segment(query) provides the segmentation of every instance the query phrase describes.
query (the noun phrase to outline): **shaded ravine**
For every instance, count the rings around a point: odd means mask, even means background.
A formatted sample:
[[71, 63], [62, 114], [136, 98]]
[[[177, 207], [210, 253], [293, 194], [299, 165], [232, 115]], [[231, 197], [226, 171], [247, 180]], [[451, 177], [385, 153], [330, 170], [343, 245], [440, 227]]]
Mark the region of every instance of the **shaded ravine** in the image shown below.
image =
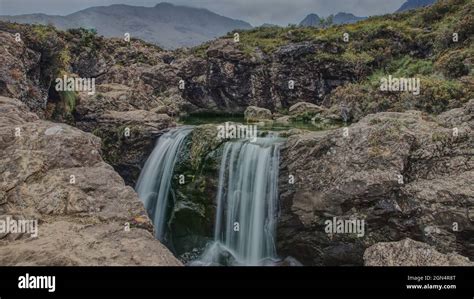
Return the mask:
[[169, 209], [169, 197], [174, 168], [179, 154], [186, 138], [192, 131], [192, 127], [185, 126], [170, 130], [159, 138], [153, 151], [147, 160], [137, 182], [136, 190], [155, 226], [155, 237], [161, 241], [165, 241], [166, 229], [166, 224], [168, 216], [167, 212]]

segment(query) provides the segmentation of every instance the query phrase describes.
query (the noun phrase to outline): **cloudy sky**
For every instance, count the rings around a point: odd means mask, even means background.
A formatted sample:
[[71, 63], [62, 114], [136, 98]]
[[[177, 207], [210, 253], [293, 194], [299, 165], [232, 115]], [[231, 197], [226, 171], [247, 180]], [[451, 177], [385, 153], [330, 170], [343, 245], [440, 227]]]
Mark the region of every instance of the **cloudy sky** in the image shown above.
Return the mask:
[[[270, 23], [284, 25], [291, 23], [299, 23], [308, 13], [316, 13], [321, 16], [325, 16], [339, 12], [350, 12], [360, 16], [365, 16], [390, 13], [398, 9], [405, 0], [165, 0], [170, 3], [205, 8], [225, 16], [247, 21], [254, 25], [260, 25], [264, 23]], [[165, 1], [153, 0], [0, 0], [0, 15], [11, 15], [37, 13], [64, 15], [93, 6], [101, 6], [115, 4], [125, 4], [141, 6], [153, 6], [157, 3]]]

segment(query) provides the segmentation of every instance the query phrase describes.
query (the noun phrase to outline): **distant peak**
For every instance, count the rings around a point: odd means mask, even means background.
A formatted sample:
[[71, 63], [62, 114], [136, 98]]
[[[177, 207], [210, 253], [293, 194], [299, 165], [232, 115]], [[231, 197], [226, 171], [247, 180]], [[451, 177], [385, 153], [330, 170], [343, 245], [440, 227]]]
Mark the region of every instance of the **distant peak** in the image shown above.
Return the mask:
[[407, 11], [409, 10], [427, 6], [434, 4], [437, 1], [435, 0], [408, 0], [396, 11], [399, 12]]
[[318, 15], [314, 13], [310, 13], [312, 14], [308, 14], [306, 18], [319, 18], [319, 15]]
[[161, 2], [157, 4], [156, 3], [155, 8], [162, 7], [175, 7], [175, 5], [171, 3], [167, 2]]
[[336, 16], [355, 16], [354, 14], [345, 12], [340, 12], [335, 15]]
[[[353, 15], [355, 14], [344, 12], [340, 12], [335, 15], [332, 15], [328, 16], [328, 19], [331, 19], [332, 23], [337, 24], [343, 24], [354, 23], [360, 20], [362, 20], [366, 18], [367, 17], [360, 17]], [[312, 13], [308, 15], [307, 15], [305, 19], [304, 20], [300, 22], [300, 26], [309, 27], [320, 27], [322, 26], [321, 22], [325, 22], [325, 18], [321, 18], [316, 14]]]

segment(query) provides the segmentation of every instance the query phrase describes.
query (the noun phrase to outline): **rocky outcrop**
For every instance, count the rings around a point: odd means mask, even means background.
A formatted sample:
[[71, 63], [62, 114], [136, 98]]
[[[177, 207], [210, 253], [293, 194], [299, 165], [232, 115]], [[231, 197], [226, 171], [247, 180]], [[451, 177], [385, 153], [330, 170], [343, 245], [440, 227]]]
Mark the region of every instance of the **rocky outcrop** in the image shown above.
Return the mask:
[[252, 106], [248, 106], [244, 113], [245, 120], [249, 122], [255, 122], [263, 120], [271, 120], [272, 118], [272, 114], [270, 110], [263, 108]]
[[153, 227], [142, 204], [133, 189], [125, 186], [122, 178], [100, 156], [100, 139], [91, 134], [83, 132], [70, 126], [41, 120], [19, 101], [10, 98], [0, 97], [0, 155], [2, 174], [0, 184], [0, 211], [3, 220], [38, 220], [38, 234], [8, 232], [2, 235], [0, 241], [0, 264], [7, 265], [180, 265], [179, 261], [159, 242], [152, 236]]
[[317, 114], [322, 112], [325, 110], [324, 108], [314, 104], [305, 102], [301, 102], [294, 105], [289, 108], [289, 114], [293, 116], [298, 115], [305, 114], [303, 113], [313, 114]]
[[406, 266], [410, 267], [417, 266], [473, 266], [474, 264], [467, 258], [454, 253], [445, 254], [441, 253], [432, 247], [426, 244], [412, 240], [408, 238], [397, 242], [378, 243], [368, 248], [364, 254], [364, 262], [365, 266]]
[[[2, 54], [5, 70], [0, 77], [0, 95], [20, 98], [38, 113], [61, 100], [55, 93], [51, 83], [56, 77], [65, 73], [96, 79], [98, 85], [119, 85], [125, 96], [122, 109], [150, 110], [158, 108], [172, 116], [198, 112], [229, 113], [243, 113], [247, 106], [257, 106], [276, 112], [283, 111], [302, 101], [331, 108], [347, 106], [348, 118], [357, 121], [368, 114], [386, 111], [401, 112], [412, 109], [438, 114], [450, 109], [459, 107], [470, 99], [473, 95], [469, 44], [472, 3], [449, 0], [417, 12], [417, 17], [427, 22], [415, 22], [403, 15], [372, 18], [351, 27], [354, 32], [346, 38], [347, 27], [339, 26], [320, 32], [316, 29], [263, 27], [253, 30], [239, 32], [240, 40], [236, 42], [231, 34], [189, 50], [165, 51], [158, 47], [139, 40], [108, 39], [96, 35], [92, 30], [78, 29], [60, 31], [51, 26], [25, 25], [0, 22], [1, 40], [5, 46]], [[380, 91], [380, 76], [396, 75], [421, 78], [420, 94]], [[444, 31], [438, 29], [439, 23], [456, 29], [463, 43], [447, 43]], [[441, 80], [434, 71], [434, 65], [437, 71], [446, 75], [449, 80]], [[73, 119], [85, 117], [79, 108]], [[20, 42], [15, 41], [15, 33], [20, 33]], [[104, 95], [105, 102], [114, 94]]]
[[189, 111], [200, 112], [243, 113], [247, 106], [255, 106], [268, 109], [273, 112], [279, 109], [286, 109], [295, 104], [302, 101], [318, 104], [335, 88], [346, 82], [353, 82], [357, 76], [349, 63], [311, 59], [320, 51], [330, 51], [336, 54], [339, 50], [337, 46], [324, 42], [311, 42], [291, 43], [280, 47], [271, 53], [265, 53], [259, 48], [248, 49], [246, 44], [234, 42], [231, 38], [221, 38], [195, 51], [202, 51], [201, 59], [197, 57], [192, 59], [194, 63], [190, 64], [185, 61], [176, 61], [175, 66], [182, 70], [186, 69], [191, 76], [179, 71], [180, 75], [187, 85], [181, 94], [183, 100], [193, 105], [188, 107]]
[[380, 91], [380, 82], [373, 82], [372, 85], [356, 84], [347, 84], [336, 88], [325, 100], [324, 104], [333, 108], [344, 107], [348, 119], [354, 122], [360, 120], [366, 115], [385, 111], [400, 112], [411, 110], [417, 110], [426, 112], [432, 114], [440, 114], [451, 109], [459, 107], [468, 102], [474, 94], [474, 82], [471, 77], [465, 80], [461, 80], [462, 84], [437, 78], [422, 77], [420, 80], [420, 95], [415, 95], [410, 92], [405, 92], [391, 91], [393, 92]]
[[53, 65], [47, 65], [46, 59], [58, 54], [57, 45], [58, 41], [57, 37], [51, 36], [49, 43], [50, 48], [43, 51], [38, 51], [38, 44], [34, 43], [29, 47], [25, 44], [30, 42], [27, 35], [16, 35], [12, 33], [1, 31], [0, 25], [0, 41], [2, 48], [0, 58], [0, 96], [12, 97], [20, 99], [36, 112], [43, 114], [47, 106], [48, 92], [53, 73], [52, 69]]
[[118, 173], [125, 179], [127, 185], [134, 186], [139, 175], [142, 167], [151, 152], [158, 137], [162, 135], [164, 130], [175, 125], [173, 119], [165, 114], [158, 114], [153, 112], [142, 110], [134, 110], [130, 111], [106, 111], [97, 118], [97, 123], [94, 124], [92, 133], [102, 138], [102, 148], [104, 160], [113, 166]]
[[[471, 236], [474, 229], [472, 213], [474, 204], [474, 189], [471, 183], [474, 178], [472, 115], [470, 111], [474, 102], [472, 99], [464, 108], [450, 111], [436, 119], [415, 111], [403, 113], [380, 113], [367, 116], [359, 122], [348, 127], [330, 131], [308, 133], [290, 136], [282, 152], [280, 185], [282, 212], [278, 232], [278, 246], [280, 254], [293, 256], [306, 265], [361, 265], [363, 253], [367, 247], [379, 242], [397, 241], [407, 237], [427, 243], [443, 253], [455, 251], [472, 259], [474, 255]], [[328, 234], [325, 229], [327, 221], [335, 217], [345, 220], [356, 219], [365, 221], [364, 237], [358, 237], [353, 234]]]

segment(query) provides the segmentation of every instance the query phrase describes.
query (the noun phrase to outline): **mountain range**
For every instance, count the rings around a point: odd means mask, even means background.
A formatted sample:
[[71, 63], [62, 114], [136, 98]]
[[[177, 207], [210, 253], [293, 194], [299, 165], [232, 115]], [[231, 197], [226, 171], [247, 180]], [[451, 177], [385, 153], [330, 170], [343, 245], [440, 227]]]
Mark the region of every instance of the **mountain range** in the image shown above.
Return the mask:
[[[345, 24], [354, 23], [361, 20], [366, 19], [366, 17], [359, 17], [354, 15], [350, 13], [340, 12], [335, 15], [331, 15], [333, 24]], [[321, 26], [321, 21], [322, 19], [316, 14], [312, 13], [307, 16], [301, 21], [299, 25], [301, 26], [308, 27], [317, 27]]]
[[[350, 13], [340, 12], [335, 15], [331, 15], [332, 19], [332, 23], [337, 25], [354, 23], [367, 18], [368, 17], [360, 17]], [[431, 5], [437, 1], [435, 0], [408, 0], [395, 12], [401, 12], [426, 6]], [[300, 23], [299, 25], [305, 27], [318, 27], [322, 26], [321, 21], [323, 20], [317, 14], [311, 13], [306, 16]]]
[[142, 39], [168, 49], [172, 49], [180, 47], [192, 47], [221, 36], [235, 29], [249, 29], [253, 27], [248, 23], [222, 16], [205, 9], [174, 5], [169, 3], [160, 3], [153, 7], [144, 7], [124, 5], [117, 5], [94, 7], [89, 8], [64, 16], [40, 14], [32, 14], [13, 16], [0, 16], [0, 20], [5, 20], [19, 23], [53, 25], [60, 29], [66, 29], [82, 27], [88, 29], [93, 28], [100, 34], [106, 37], [121, 37], [128, 33], [133, 37]]
[[[116, 5], [92, 7], [64, 16], [43, 14], [39, 13], [13, 16], [0, 16], [0, 20], [8, 21], [26, 24], [51, 24], [60, 29], [82, 28], [94, 29], [101, 35], [108, 37], [123, 37], [125, 33], [129, 33], [132, 38], [138, 38], [158, 45], [166, 49], [174, 49], [182, 47], [192, 47], [224, 35], [229, 32], [238, 29], [251, 29], [252, 25], [244, 21], [234, 19], [219, 15], [206, 9], [181, 6], [164, 2], [152, 7], [146, 7], [117, 4]], [[350, 13], [341, 12], [330, 16], [334, 25], [354, 23], [367, 18], [356, 16]], [[396, 11], [399, 12], [433, 4], [437, 0], [408, 0]], [[299, 23], [301, 27], [321, 27], [322, 18], [316, 14], [312, 13]], [[263, 27], [274, 26], [270, 24], [264, 24]]]

